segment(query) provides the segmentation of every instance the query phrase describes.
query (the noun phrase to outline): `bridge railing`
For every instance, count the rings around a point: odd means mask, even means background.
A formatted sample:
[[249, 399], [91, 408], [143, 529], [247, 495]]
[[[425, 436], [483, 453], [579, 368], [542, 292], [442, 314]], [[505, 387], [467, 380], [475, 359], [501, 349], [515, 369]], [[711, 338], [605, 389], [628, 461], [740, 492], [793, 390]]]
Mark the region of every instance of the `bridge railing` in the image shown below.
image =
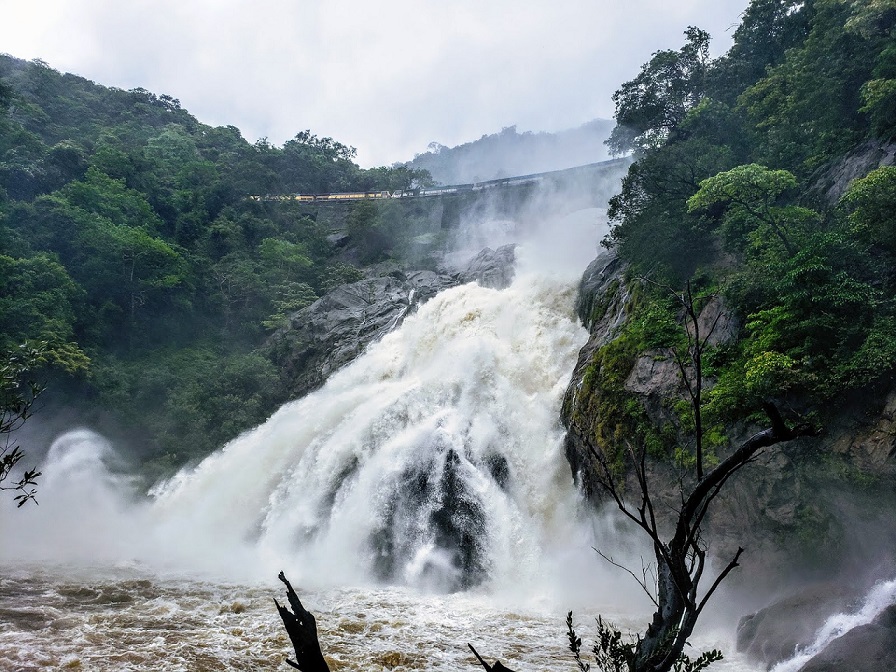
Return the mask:
[[479, 191], [537, 183], [550, 178], [561, 177], [565, 174], [601, 169], [609, 169], [626, 165], [632, 161], [628, 157], [615, 159], [564, 169], [457, 185], [450, 185], [411, 189], [348, 192], [340, 193], [314, 194], [250, 195], [248, 199], [258, 201], [332, 203], [352, 201], [436, 197], [447, 196]]

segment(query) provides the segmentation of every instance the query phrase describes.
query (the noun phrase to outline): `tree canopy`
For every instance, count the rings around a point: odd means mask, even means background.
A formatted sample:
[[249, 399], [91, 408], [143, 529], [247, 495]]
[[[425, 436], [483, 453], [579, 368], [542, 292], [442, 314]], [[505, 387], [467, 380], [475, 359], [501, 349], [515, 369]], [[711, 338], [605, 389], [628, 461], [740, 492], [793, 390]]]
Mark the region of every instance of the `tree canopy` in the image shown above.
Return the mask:
[[689, 28], [684, 48], [657, 53], [635, 79], [622, 85], [616, 95], [618, 128], [608, 144], [617, 149], [634, 149], [636, 160], [609, 208], [613, 224], [605, 243], [616, 247], [637, 272], [675, 286], [695, 276], [706, 286], [720, 290], [743, 324], [737, 347], [716, 356], [720, 383], [710, 395], [712, 408], [742, 417], [758, 410], [761, 393], [774, 388], [818, 400], [887, 378], [893, 371], [892, 347], [887, 346], [896, 312], [887, 297], [893, 281], [893, 167], [882, 167], [853, 182], [840, 200], [826, 198], [824, 185], [848, 152], [873, 151], [893, 139], [891, 82], [896, 74], [892, 36], [896, 15], [891, 3], [872, 0], [753, 0], [745, 12], [729, 53], [714, 60], [706, 58], [707, 35]]

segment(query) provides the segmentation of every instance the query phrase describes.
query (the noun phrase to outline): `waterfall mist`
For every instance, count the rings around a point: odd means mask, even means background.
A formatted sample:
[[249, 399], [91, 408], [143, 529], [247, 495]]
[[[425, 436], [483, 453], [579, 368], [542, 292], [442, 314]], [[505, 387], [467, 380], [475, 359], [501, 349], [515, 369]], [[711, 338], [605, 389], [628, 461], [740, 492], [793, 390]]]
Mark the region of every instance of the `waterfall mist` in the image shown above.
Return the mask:
[[502, 236], [513, 235], [519, 242], [516, 281], [501, 292], [471, 284], [444, 291], [314, 393], [281, 407], [266, 423], [237, 438], [195, 466], [154, 487], [149, 502], [134, 496], [126, 479], [112, 474], [113, 448], [101, 437], [81, 429], [58, 438], [47, 458], [40, 506], [4, 520], [4, 532], [20, 542], [0, 552], [2, 562], [135, 563], [160, 571], [191, 572], [235, 578], [264, 579], [284, 568], [301, 585], [355, 585], [376, 582], [434, 590], [481, 589], [496, 595], [538, 597], [550, 593], [603, 595], [606, 601], [640, 604], [627, 589], [618, 594], [606, 587], [617, 584], [591, 551], [598, 537], [617, 534], [611, 519], [596, 522], [586, 515], [562, 452], [562, 430], [557, 420], [560, 400], [579, 349], [587, 337], [572, 311], [578, 274], [594, 255], [605, 225], [601, 211], [590, 209], [514, 230], [502, 222], [480, 222], [462, 232], [477, 247], [500, 244]]

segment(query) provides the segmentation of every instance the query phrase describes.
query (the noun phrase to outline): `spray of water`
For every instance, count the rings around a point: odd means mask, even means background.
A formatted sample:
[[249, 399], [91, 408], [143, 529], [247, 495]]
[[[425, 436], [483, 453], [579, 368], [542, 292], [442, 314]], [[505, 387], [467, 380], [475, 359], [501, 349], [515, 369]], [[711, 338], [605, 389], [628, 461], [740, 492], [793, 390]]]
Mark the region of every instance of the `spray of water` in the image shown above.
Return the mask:
[[[140, 562], [159, 570], [190, 571], [234, 577], [268, 577], [285, 567], [303, 585], [358, 585], [372, 580], [444, 591], [481, 586], [496, 593], [538, 593], [557, 576], [570, 590], [604, 579], [593, 572], [594, 523], [582, 523], [581, 504], [562, 454], [559, 403], [578, 350], [587, 336], [572, 313], [575, 283], [602, 234], [601, 213], [592, 209], [526, 231], [518, 252], [517, 280], [502, 292], [469, 284], [439, 294], [317, 392], [281, 407], [265, 424], [237, 438], [198, 465], [153, 488], [151, 502], [133, 502], [127, 483], [106, 469], [114, 451], [102, 438], [83, 429], [62, 436], [49, 452], [41, 507], [2, 522], [22, 544], [14, 551], [0, 551], [0, 560]], [[497, 223], [467, 235], [474, 245], [505, 242], [506, 223]]]

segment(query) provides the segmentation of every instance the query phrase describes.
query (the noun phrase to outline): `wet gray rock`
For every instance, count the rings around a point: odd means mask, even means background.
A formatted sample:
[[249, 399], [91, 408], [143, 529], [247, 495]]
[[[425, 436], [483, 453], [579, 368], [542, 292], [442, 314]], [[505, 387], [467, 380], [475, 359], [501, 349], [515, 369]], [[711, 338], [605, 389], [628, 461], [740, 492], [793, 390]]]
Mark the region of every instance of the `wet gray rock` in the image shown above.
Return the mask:
[[290, 316], [288, 325], [274, 334], [267, 344], [267, 351], [280, 369], [291, 395], [298, 397], [322, 385], [328, 376], [357, 357], [367, 345], [379, 339], [398, 325], [419, 304], [455, 283], [453, 278], [428, 271], [418, 271], [412, 273], [373, 278], [339, 286], [314, 303]]
[[506, 245], [495, 250], [485, 249], [460, 271], [452, 273], [423, 270], [405, 272], [393, 267], [380, 269], [385, 274], [337, 287], [311, 305], [291, 315], [287, 326], [273, 334], [266, 345], [266, 352], [279, 368], [290, 396], [299, 397], [321, 386], [330, 375], [353, 360], [371, 343], [376, 341], [395, 328], [421, 304], [449, 287], [475, 281], [483, 285], [496, 288], [506, 287], [513, 278], [514, 245]]
[[624, 322], [624, 308], [628, 295], [626, 291], [618, 294], [617, 289], [625, 289], [621, 284], [624, 276], [625, 266], [614, 251], [607, 251], [592, 261], [583, 273], [576, 302], [576, 311], [583, 324], [604, 343], [609, 342]]
[[819, 584], [805, 589], [796, 594], [786, 597], [755, 613], [742, 618], [738, 626], [736, 645], [738, 651], [744, 653], [752, 660], [768, 668], [793, 656], [799, 648], [803, 648], [811, 644], [818, 630], [832, 614], [839, 613], [849, 608], [853, 596], [842, 587], [834, 584]]
[[822, 651], [804, 665], [800, 672], [880, 672], [886, 670], [896, 670], [896, 604], [884, 610], [869, 624], [856, 627], [832, 642]]
[[829, 204], [834, 205], [844, 194], [854, 180], [864, 177], [870, 172], [880, 167], [896, 165], [896, 142], [883, 142], [875, 140], [869, 140], [864, 142], [823, 170], [813, 186], [813, 191], [822, 196]]
[[510, 244], [499, 247], [495, 250], [488, 248], [483, 249], [458, 275], [459, 284], [463, 284], [476, 281], [480, 286], [498, 289], [503, 289], [510, 285], [514, 276], [515, 244]]

